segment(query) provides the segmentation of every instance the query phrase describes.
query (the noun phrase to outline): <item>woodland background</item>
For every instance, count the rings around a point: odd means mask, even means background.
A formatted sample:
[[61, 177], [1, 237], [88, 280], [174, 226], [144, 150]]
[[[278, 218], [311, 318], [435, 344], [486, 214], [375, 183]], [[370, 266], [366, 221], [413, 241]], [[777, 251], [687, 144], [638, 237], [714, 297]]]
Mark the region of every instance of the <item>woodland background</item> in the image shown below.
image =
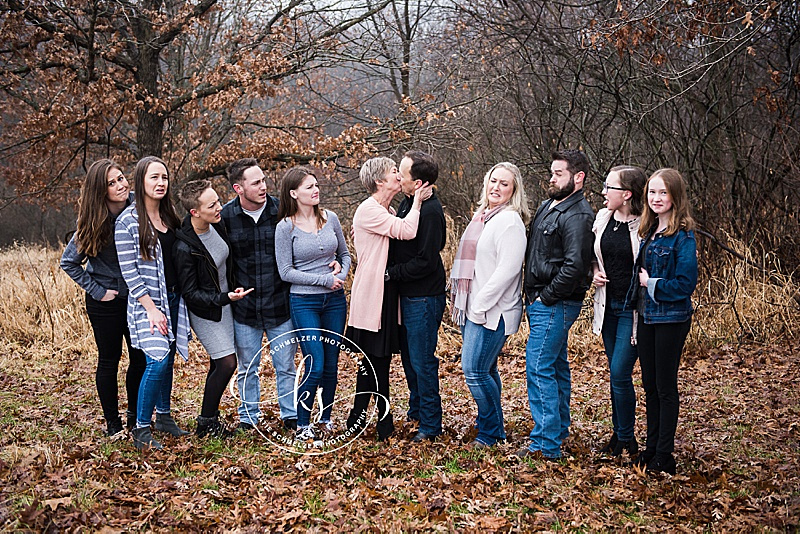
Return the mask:
[[[276, 185], [284, 168], [295, 163], [312, 163], [324, 169], [323, 200], [347, 219], [365, 194], [354, 182], [360, 162], [374, 154], [398, 156], [411, 147], [428, 150], [442, 163], [441, 198], [459, 228], [474, 207], [483, 173], [497, 161], [512, 161], [521, 167], [532, 203], [542, 199], [553, 148], [580, 147], [591, 157], [590, 200], [599, 207], [602, 180], [610, 167], [626, 162], [651, 170], [671, 165], [685, 174], [701, 229], [739, 253], [772, 254], [784, 272], [794, 273], [800, 261], [800, 171], [800, 9], [796, 2], [767, 0], [522, 1], [376, 0], [275, 2], [259, 0], [34, 1], [4, 0], [0, 2], [0, 222], [0, 245], [22, 240], [55, 244], [74, 226], [74, 208], [84, 171], [98, 157], [112, 157], [129, 169], [143, 155], [163, 156], [177, 186], [188, 178], [215, 177], [225, 199], [232, 195], [222, 176], [226, 163], [241, 156], [257, 157]], [[703, 248], [715, 257], [721, 249], [706, 242]]]
[[[288, 529], [393, 531], [410, 530], [739, 530], [790, 531], [800, 527], [800, 353], [797, 349], [800, 324], [800, 173], [800, 5], [790, 1], [642, 0], [638, 1], [444, 0], [259, 1], [251, 0], [0, 1], [0, 247], [0, 432], [0, 530]], [[449, 217], [447, 265], [480, 192], [483, 174], [496, 161], [513, 161], [522, 168], [532, 206], [544, 197], [551, 149], [580, 146], [593, 163], [587, 196], [598, 209], [602, 180], [610, 167], [627, 162], [648, 169], [676, 166], [687, 179], [699, 229], [701, 280], [694, 298], [697, 311], [681, 370], [682, 411], [677, 445], [678, 476], [650, 478], [621, 465], [599, 462], [594, 451], [609, 433], [608, 380], [602, 345], [590, 332], [588, 307], [571, 333], [574, 420], [569, 457], [558, 464], [508, 460], [530, 429], [524, 382], [524, 329], [509, 340], [500, 362], [509, 443], [489, 452], [468, 452], [475, 411], [457, 361], [461, 335], [446, 323], [440, 333], [446, 436], [435, 444], [412, 446], [404, 438], [412, 427], [401, 423], [398, 438], [383, 446], [361, 439], [343, 454], [312, 458], [282, 453], [260, 440], [167, 440], [167, 452], [141, 456], [128, 441], [104, 439], [93, 381], [94, 348], [79, 288], [57, 268], [64, 235], [73, 228], [79, 185], [92, 160], [112, 156], [129, 171], [140, 156], [156, 153], [167, 161], [175, 189], [186, 180], [209, 176], [225, 200], [232, 194], [222, 174], [227, 161], [256, 156], [275, 187], [284, 169], [297, 162], [319, 167], [324, 204], [347, 222], [365, 194], [357, 179], [358, 165], [373, 154], [398, 157], [410, 147], [431, 151], [441, 163], [439, 191]], [[175, 413], [181, 423], [192, 427], [208, 360], [200, 347], [193, 345], [190, 363], [176, 365]], [[392, 375], [396, 418], [402, 419], [406, 392], [399, 364]], [[352, 390], [353, 370], [344, 362], [339, 387]], [[225, 421], [233, 425], [234, 400], [226, 395], [222, 407]], [[643, 436], [643, 398], [636, 435]], [[265, 365], [263, 383], [275, 383]]]

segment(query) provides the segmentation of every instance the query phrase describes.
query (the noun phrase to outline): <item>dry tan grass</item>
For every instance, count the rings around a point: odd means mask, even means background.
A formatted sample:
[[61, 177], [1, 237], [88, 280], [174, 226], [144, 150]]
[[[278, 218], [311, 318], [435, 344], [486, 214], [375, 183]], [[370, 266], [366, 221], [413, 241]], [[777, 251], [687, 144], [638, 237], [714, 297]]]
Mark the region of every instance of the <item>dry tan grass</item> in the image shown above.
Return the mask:
[[4, 343], [16, 344], [23, 348], [45, 345], [49, 351], [76, 350], [81, 351], [93, 350], [94, 345], [89, 322], [84, 310], [84, 292], [59, 268], [60, 250], [34, 246], [14, 246], [0, 252], [0, 315], [3, 319], [0, 329], [0, 340]]
[[[689, 341], [689, 349], [700, 349], [744, 341], [767, 343], [796, 338], [800, 332], [800, 306], [797, 300], [800, 289], [788, 273], [783, 272], [772, 254], [765, 254], [755, 260], [741, 243], [737, 243], [738, 250], [752, 261], [765, 266], [765, 271], [729, 256], [715, 261], [706, 261], [694, 299], [697, 311]], [[16, 347], [27, 352], [36, 348], [54, 354], [65, 352], [83, 354], [95, 352], [89, 323], [84, 310], [84, 293], [59, 267], [60, 250], [34, 246], [14, 246], [0, 252], [0, 343], [8, 348]], [[602, 349], [599, 339], [591, 334], [591, 295], [588, 295], [581, 315], [571, 333], [570, 349], [575, 356]], [[446, 321], [441, 331], [443, 351], [456, 354], [460, 348], [460, 332]], [[446, 269], [450, 269], [460, 237], [450, 220], [447, 246], [442, 254]], [[506, 352], [522, 354], [529, 330], [524, 320], [520, 331], [509, 339]]]
[[800, 286], [792, 280], [795, 273], [786, 272], [773, 253], [764, 253], [757, 257], [741, 242], [728, 238], [733, 248], [748, 260], [742, 261], [724, 253], [707, 262], [694, 298], [696, 307], [696, 321], [690, 341], [699, 346], [748, 341], [763, 343], [772, 343], [788, 339], [796, 339], [800, 331]]

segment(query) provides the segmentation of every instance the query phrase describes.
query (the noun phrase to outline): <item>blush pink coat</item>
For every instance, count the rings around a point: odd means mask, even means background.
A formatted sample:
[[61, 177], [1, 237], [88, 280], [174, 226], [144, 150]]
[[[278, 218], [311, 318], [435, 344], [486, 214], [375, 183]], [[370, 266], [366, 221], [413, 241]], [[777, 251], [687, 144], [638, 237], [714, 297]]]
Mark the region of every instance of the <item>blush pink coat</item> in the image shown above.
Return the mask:
[[405, 240], [413, 239], [416, 235], [420, 213], [418, 209], [412, 209], [404, 219], [396, 217], [393, 211], [385, 208], [371, 196], [359, 205], [353, 218], [354, 240], [358, 263], [351, 292], [350, 313], [348, 325], [360, 329], [376, 332], [380, 330], [384, 283], [384, 275], [387, 264], [390, 238]]

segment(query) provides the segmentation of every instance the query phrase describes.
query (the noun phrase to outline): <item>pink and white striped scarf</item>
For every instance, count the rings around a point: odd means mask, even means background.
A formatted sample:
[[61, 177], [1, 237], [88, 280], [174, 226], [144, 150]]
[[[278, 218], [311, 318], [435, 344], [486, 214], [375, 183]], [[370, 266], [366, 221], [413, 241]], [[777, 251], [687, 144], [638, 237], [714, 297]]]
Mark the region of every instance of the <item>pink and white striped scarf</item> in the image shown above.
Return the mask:
[[506, 208], [508, 204], [503, 204], [490, 210], [476, 213], [464, 232], [459, 245], [451, 271], [450, 279], [451, 285], [451, 319], [458, 326], [464, 326], [466, 317], [467, 298], [470, 290], [470, 285], [475, 273], [476, 251], [477, 243], [487, 222], [495, 215]]

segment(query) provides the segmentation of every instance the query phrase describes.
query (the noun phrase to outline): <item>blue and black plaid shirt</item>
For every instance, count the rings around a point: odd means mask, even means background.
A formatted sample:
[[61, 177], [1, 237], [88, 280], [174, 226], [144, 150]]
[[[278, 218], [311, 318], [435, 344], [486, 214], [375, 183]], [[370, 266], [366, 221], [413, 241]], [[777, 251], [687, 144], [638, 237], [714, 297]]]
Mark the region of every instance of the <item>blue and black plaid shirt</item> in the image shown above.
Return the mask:
[[247, 289], [253, 287], [254, 291], [242, 299], [231, 304], [235, 321], [252, 327], [265, 329], [277, 326], [287, 321], [290, 317], [289, 302], [289, 285], [280, 278], [276, 262], [274, 240], [278, 209], [278, 200], [267, 194], [266, 206], [257, 223], [247, 214], [243, 212], [238, 196], [224, 205], [221, 215], [227, 230], [238, 286]]

